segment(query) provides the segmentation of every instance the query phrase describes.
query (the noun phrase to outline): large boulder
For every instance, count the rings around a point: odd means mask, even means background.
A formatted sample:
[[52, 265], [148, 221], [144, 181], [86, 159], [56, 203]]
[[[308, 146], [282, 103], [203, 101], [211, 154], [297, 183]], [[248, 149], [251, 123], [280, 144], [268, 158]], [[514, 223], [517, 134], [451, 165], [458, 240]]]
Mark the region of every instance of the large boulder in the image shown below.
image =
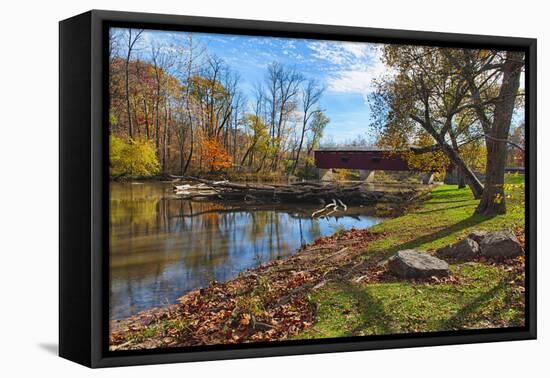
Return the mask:
[[403, 250], [398, 252], [388, 260], [388, 270], [398, 277], [407, 279], [426, 278], [434, 276], [449, 276], [449, 265], [444, 261], [426, 253], [413, 250]]
[[436, 255], [441, 258], [458, 260], [461, 261], [470, 261], [475, 259], [480, 256], [480, 248], [478, 243], [474, 240], [470, 238], [466, 238], [451, 245], [442, 248], [436, 251]]
[[467, 237], [475, 241], [479, 244], [480, 244], [488, 233], [487, 231], [478, 230], [472, 231]]
[[501, 231], [489, 232], [483, 239], [480, 245], [481, 255], [488, 258], [511, 258], [519, 256], [522, 252], [521, 246], [513, 232], [509, 230], [505, 230]]

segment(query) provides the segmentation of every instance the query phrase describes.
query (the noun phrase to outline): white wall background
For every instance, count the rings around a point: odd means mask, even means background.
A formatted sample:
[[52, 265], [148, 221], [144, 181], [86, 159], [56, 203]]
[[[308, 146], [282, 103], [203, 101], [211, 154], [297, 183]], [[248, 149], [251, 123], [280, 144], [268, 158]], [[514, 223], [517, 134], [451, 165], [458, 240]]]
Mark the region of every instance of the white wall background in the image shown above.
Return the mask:
[[[197, 376], [238, 377], [329, 376], [345, 377], [372, 376], [440, 377], [495, 376], [499, 377], [540, 376], [549, 371], [550, 332], [548, 325], [548, 289], [550, 268], [546, 254], [550, 241], [545, 237], [548, 223], [544, 215], [550, 208], [548, 196], [544, 194], [550, 185], [548, 171], [550, 156], [544, 147], [550, 136], [544, 113], [548, 100], [543, 91], [549, 87], [550, 26], [545, 1], [471, 0], [447, 1], [403, 0], [364, 1], [356, 0], [279, 0], [275, 1], [219, 0], [171, 1], [117, 0], [43, 1], [7, 0], [1, 4], [0, 39], [0, 221], [0, 375], [4, 377], [56, 375], [72, 377], [89, 376], [122, 377]], [[58, 161], [58, 21], [93, 8], [119, 10], [348, 25], [357, 26], [534, 37], [539, 39], [538, 105], [539, 163], [539, 306], [539, 341], [531, 341], [302, 356], [95, 370], [86, 369], [56, 356], [57, 333]]]

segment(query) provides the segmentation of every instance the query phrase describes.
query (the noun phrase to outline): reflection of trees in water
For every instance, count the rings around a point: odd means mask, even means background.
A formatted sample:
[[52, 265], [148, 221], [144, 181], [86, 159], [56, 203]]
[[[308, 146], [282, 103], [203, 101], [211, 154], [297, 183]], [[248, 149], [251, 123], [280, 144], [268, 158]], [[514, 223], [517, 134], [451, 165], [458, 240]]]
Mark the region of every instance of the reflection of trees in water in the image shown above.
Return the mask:
[[113, 185], [111, 196], [110, 233], [111, 247], [110, 254], [112, 282], [116, 284], [111, 293], [114, 305], [127, 311], [127, 308], [143, 308], [144, 302], [159, 305], [159, 301], [174, 300], [174, 295], [180, 295], [186, 291], [205, 284], [212, 279], [224, 280], [230, 278], [237, 272], [260, 263], [291, 254], [299, 245], [321, 236], [324, 229], [321, 225], [323, 220], [309, 218], [310, 210], [299, 210], [295, 208], [247, 210], [246, 205], [205, 202], [193, 202], [176, 198], [172, 194], [169, 187], [155, 184], [133, 185]]
[[111, 187], [110, 210], [111, 236], [113, 238], [129, 236], [140, 234], [149, 234], [157, 224], [158, 202], [158, 194], [153, 193], [150, 188], [143, 185], [130, 185], [120, 186]]
[[319, 220], [317, 219], [311, 219], [310, 223], [309, 232], [308, 230], [309, 234], [314, 238], [312, 239], [316, 239], [322, 236]]
[[[182, 247], [187, 250], [183, 257], [186, 267], [190, 269], [204, 269], [206, 275], [211, 279], [216, 276], [214, 269], [225, 264], [229, 255], [229, 242], [232, 220], [225, 214], [221, 215], [214, 211], [218, 208], [221, 208], [219, 204], [209, 203], [193, 203], [188, 200], [188, 206], [180, 207], [183, 211], [178, 214], [182, 222], [189, 222], [192, 231], [188, 235], [188, 242]], [[195, 212], [204, 213], [197, 217], [193, 216]]]
[[242, 255], [252, 253], [259, 259], [273, 259], [288, 251], [289, 246], [285, 239], [298, 219], [299, 235], [302, 244], [306, 242], [306, 234], [316, 237], [321, 235], [318, 221], [304, 218], [293, 212], [284, 213], [271, 210], [249, 211], [233, 211], [222, 203], [194, 202], [171, 198], [164, 187], [156, 185], [142, 185], [114, 184], [111, 190], [111, 254], [116, 258], [113, 267], [130, 266], [139, 266], [140, 273], [158, 273], [159, 264], [182, 259], [186, 267], [208, 269], [210, 274], [214, 275], [214, 269], [227, 263], [230, 258], [238, 259]]
[[247, 214], [251, 219], [247, 234], [247, 238], [255, 256], [256, 259], [261, 261], [267, 258], [271, 260], [279, 256], [288, 249], [288, 245], [284, 239], [286, 234], [289, 230], [284, 228], [286, 221], [288, 221], [287, 214], [281, 213], [278, 214], [276, 211], [271, 210], [269, 211], [254, 211]]

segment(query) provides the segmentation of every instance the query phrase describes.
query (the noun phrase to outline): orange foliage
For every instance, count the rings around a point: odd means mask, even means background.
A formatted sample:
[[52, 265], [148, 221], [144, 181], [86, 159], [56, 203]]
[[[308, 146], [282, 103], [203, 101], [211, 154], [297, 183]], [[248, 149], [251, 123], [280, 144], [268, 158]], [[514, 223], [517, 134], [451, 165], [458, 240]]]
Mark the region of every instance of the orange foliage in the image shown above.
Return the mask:
[[211, 138], [207, 138], [203, 141], [202, 150], [203, 156], [203, 160], [211, 169], [211, 171], [218, 171], [230, 168], [231, 166], [231, 157], [222, 144], [218, 140]]

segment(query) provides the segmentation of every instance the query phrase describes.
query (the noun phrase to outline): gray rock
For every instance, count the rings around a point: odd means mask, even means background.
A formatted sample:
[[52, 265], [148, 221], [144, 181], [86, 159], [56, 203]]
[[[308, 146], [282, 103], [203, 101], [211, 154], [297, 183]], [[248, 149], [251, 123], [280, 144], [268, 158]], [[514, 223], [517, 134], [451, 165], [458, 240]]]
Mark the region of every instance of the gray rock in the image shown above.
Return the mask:
[[522, 253], [521, 247], [516, 237], [512, 231], [508, 230], [501, 231], [489, 232], [483, 239], [480, 245], [482, 257], [483, 256], [490, 258], [512, 258], [518, 256]]
[[477, 230], [472, 232], [468, 235], [468, 239], [469, 238], [480, 244], [488, 233], [487, 231], [486, 231]]
[[388, 260], [388, 268], [393, 274], [401, 278], [411, 279], [418, 278], [427, 278], [433, 276], [447, 276], [449, 273], [449, 265], [444, 261], [428, 254], [414, 250], [403, 250], [398, 252]]
[[436, 251], [437, 256], [443, 258], [449, 258], [461, 261], [470, 261], [475, 259], [480, 256], [480, 249], [479, 245], [476, 241], [469, 238], [466, 238], [454, 244], [444, 247]]

